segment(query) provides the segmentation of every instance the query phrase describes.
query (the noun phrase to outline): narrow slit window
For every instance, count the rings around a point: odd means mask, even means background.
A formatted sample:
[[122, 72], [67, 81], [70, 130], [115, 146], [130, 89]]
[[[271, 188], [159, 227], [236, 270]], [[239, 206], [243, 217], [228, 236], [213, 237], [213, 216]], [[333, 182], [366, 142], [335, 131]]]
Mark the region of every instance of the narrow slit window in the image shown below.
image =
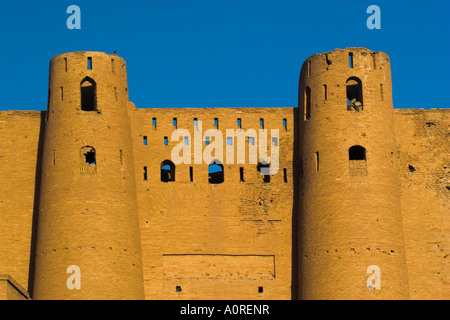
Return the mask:
[[92, 70], [92, 57], [88, 57], [88, 67], [87, 65], [88, 69], [88, 70]]
[[311, 117], [311, 91], [310, 87], [306, 87], [305, 89], [304, 98], [304, 119], [307, 120]]
[[262, 118], [260, 118], [260, 126], [263, 130], [264, 128], [264, 119]]
[[115, 60], [113, 59], [111, 59], [111, 67], [112, 73], [115, 73]]
[[60, 87], [60, 90], [61, 100], [62, 102], [64, 98], [63, 91], [63, 87]]
[[146, 181], [148, 180], [147, 172], [147, 168], [145, 165], [143, 168], [143, 180]]
[[258, 289], [258, 293], [262, 294], [263, 292], [264, 291], [262, 286], [259, 286]]
[[176, 129], [177, 127], [177, 118], [173, 118], [173, 125]]
[[195, 130], [196, 129], [198, 129], [198, 122], [197, 118], [194, 118], [193, 120]]
[[323, 85], [324, 89], [324, 99], [326, 102], [327, 98], [327, 85], [325, 84]]
[[65, 70], [66, 73], [67, 71], [67, 58], [64, 58]]
[[147, 145], [147, 136], [143, 136], [143, 144], [146, 145]]
[[239, 168], [240, 176], [240, 182], [245, 182], [244, 175], [244, 168], [242, 167]]
[[287, 129], [287, 120], [285, 117], [283, 120], [283, 126], [285, 129], [286, 131]]
[[55, 151], [55, 150], [53, 150], [52, 159], [53, 164], [54, 166], [56, 162]]
[[285, 183], [287, 183], [288, 182], [287, 177], [287, 170], [285, 167], [283, 170], [283, 178]]
[[167, 147], [168, 143], [168, 138], [166, 135], [164, 138], [164, 145], [166, 145]]
[[191, 166], [190, 165], [189, 170], [190, 182], [193, 182], [193, 167]]
[[241, 118], [238, 118], [237, 120], [237, 124], [238, 128], [242, 128], [242, 123]]
[[119, 150], [119, 158], [120, 164], [122, 167], [123, 163], [123, 155], [122, 150]]
[[157, 120], [154, 116], [152, 119], [152, 124], [154, 129], [156, 129], [157, 121]]
[[319, 152], [315, 152], [315, 157], [316, 171], [319, 171]]
[[353, 53], [349, 53], [349, 68], [353, 68], [354, 63], [353, 58]]
[[217, 130], [219, 126], [219, 122], [218, 118], [214, 118], [214, 125], [216, 128]]

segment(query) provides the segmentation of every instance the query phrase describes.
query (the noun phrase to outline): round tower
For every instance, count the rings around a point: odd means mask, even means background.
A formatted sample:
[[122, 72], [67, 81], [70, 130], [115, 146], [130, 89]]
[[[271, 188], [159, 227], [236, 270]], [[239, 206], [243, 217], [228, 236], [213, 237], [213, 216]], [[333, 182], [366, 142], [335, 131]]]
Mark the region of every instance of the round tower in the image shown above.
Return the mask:
[[311, 56], [304, 63], [301, 70], [299, 85], [300, 140], [302, 175], [299, 216], [299, 299], [408, 299], [409, 294], [400, 202], [400, 191], [396, 163], [396, 146], [391, 85], [391, 74], [389, 58], [385, 53], [371, 51], [364, 48], [347, 48]]
[[50, 61], [48, 106], [43, 149], [36, 251], [34, 274], [33, 299], [144, 299], [142, 260], [138, 222], [131, 130], [127, 109], [133, 105], [128, 102], [128, 93], [125, 61], [120, 57], [99, 52], [76, 52], [57, 55]]

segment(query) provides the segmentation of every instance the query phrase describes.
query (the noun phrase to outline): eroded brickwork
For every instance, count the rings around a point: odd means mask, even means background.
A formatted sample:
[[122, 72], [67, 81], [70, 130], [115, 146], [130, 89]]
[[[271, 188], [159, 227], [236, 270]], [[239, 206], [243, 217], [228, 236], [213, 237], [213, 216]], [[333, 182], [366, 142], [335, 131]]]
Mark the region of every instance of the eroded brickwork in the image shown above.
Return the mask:
[[[362, 48], [349, 48], [311, 56], [302, 67], [299, 86], [299, 108], [137, 108], [128, 99], [125, 61], [120, 57], [97, 52], [76, 52], [56, 56], [50, 63], [49, 102], [47, 111], [0, 111], [0, 274], [9, 275], [35, 299], [405, 299], [449, 299], [450, 232], [449, 193], [449, 110], [393, 110], [389, 56]], [[245, 136], [245, 162], [237, 163], [237, 137], [228, 142], [226, 130], [256, 130], [256, 146], [261, 128], [268, 134], [269, 156], [276, 143], [279, 147], [279, 171], [269, 179], [260, 174], [257, 160], [248, 156], [253, 143]], [[223, 183], [209, 183], [209, 160], [194, 157], [195, 152], [205, 150], [215, 140], [209, 130], [217, 127], [223, 133]], [[176, 164], [174, 172], [161, 173], [177, 144], [191, 151], [191, 163]], [[81, 290], [68, 290], [66, 283], [69, 265], [81, 266]], [[378, 265], [381, 271], [381, 289], [369, 290], [366, 283], [369, 265]], [[173, 129], [186, 129], [178, 141], [171, 141]], [[271, 129], [278, 129], [278, 139], [273, 142]], [[230, 142], [234, 153], [232, 157], [226, 152]]]

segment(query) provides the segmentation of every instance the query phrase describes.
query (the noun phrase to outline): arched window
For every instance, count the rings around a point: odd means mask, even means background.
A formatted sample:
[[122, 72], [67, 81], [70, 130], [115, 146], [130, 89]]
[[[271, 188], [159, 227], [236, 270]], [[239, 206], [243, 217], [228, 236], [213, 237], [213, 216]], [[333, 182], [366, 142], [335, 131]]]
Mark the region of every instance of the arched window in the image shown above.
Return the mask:
[[356, 145], [349, 148], [349, 174], [353, 176], [356, 176], [367, 175], [366, 153], [366, 149], [364, 147], [357, 145]]
[[161, 181], [164, 182], [168, 182], [175, 181], [175, 165], [172, 161], [168, 160], [166, 160], [161, 163]]
[[[262, 171], [261, 173], [261, 168], [270, 168], [270, 164], [267, 163], [267, 164], [259, 162], [257, 166], [257, 171], [261, 174], [263, 175], [263, 180], [265, 183], [270, 182], [270, 175], [266, 174], [265, 175]], [[265, 171], [264, 169], [263, 171]]]
[[96, 173], [96, 152], [94, 148], [90, 146], [85, 146], [80, 149], [80, 157], [81, 173]]
[[306, 87], [305, 89], [304, 96], [304, 120], [306, 120], [310, 118], [311, 114], [311, 91], [310, 87]]
[[363, 110], [363, 98], [362, 83], [360, 79], [356, 77], [351, 77], [347, 80], [346, 84], [347, 106], [347, 110], [349, 111], [354, 110], [359, 111]]
[[217, 184], [225, 182], [224, 181], [224, 168], [222, 164], [217, 160], [213, 160], [211, 164], [209, 165], [208, 169], [209, 183], [213, 184]]
[[96, 85], [95, 81], [92, 79], [88, 77], [87, 77], [82, 80], [80, 87], [81, 93], [81, 109], [84, 111], [97, 111]]

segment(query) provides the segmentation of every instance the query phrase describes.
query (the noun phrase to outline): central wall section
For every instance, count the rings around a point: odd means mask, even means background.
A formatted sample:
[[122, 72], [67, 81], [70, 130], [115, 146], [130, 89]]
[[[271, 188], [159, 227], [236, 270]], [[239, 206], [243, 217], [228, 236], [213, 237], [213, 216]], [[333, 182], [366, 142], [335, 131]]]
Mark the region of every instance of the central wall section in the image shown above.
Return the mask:
[[[293, 168], [294, 124], [293, 108], [215, 108], [209, 109], [188, 108], [182, 109], [135, 109], [131, 113], [135, 165], [146, 299], [290, 299], [292, 278], [292, 232], [294, 175]], [[167, 164], [173, 149], [180, 142], [184, 144], [184, 136], [178, 141], [171, 141], [172, 132], [178, 128], [186, 129], [190, 133], [189, 146], [193, 141], [194, 130], [202, 130], [201, 150], [206, 148], [205, 130], [217, 128], [222, 132], [224, 151], [227, 143], [226, 129], [236, 129], [240, 126], [245, 131], [253, 129], [259, 134], [259, 128], [267, 131], [268, 157], [273, 147], [271, 129], [278, 129], [279, 168], [277, 173], [265, 179], [257, 163], [251, 163], [248, 155], [250, 140], [245, 138], [246, 157], [244, 163], [226, 163], [225, 151], [222, 165], [223, 183], [210, 183], [209, 163], [194, 164], [193, 155], [191, 164], [178, 164], [171, 168]], [[160, 173], [163, 167], [169, 169], [169, 173]]]

